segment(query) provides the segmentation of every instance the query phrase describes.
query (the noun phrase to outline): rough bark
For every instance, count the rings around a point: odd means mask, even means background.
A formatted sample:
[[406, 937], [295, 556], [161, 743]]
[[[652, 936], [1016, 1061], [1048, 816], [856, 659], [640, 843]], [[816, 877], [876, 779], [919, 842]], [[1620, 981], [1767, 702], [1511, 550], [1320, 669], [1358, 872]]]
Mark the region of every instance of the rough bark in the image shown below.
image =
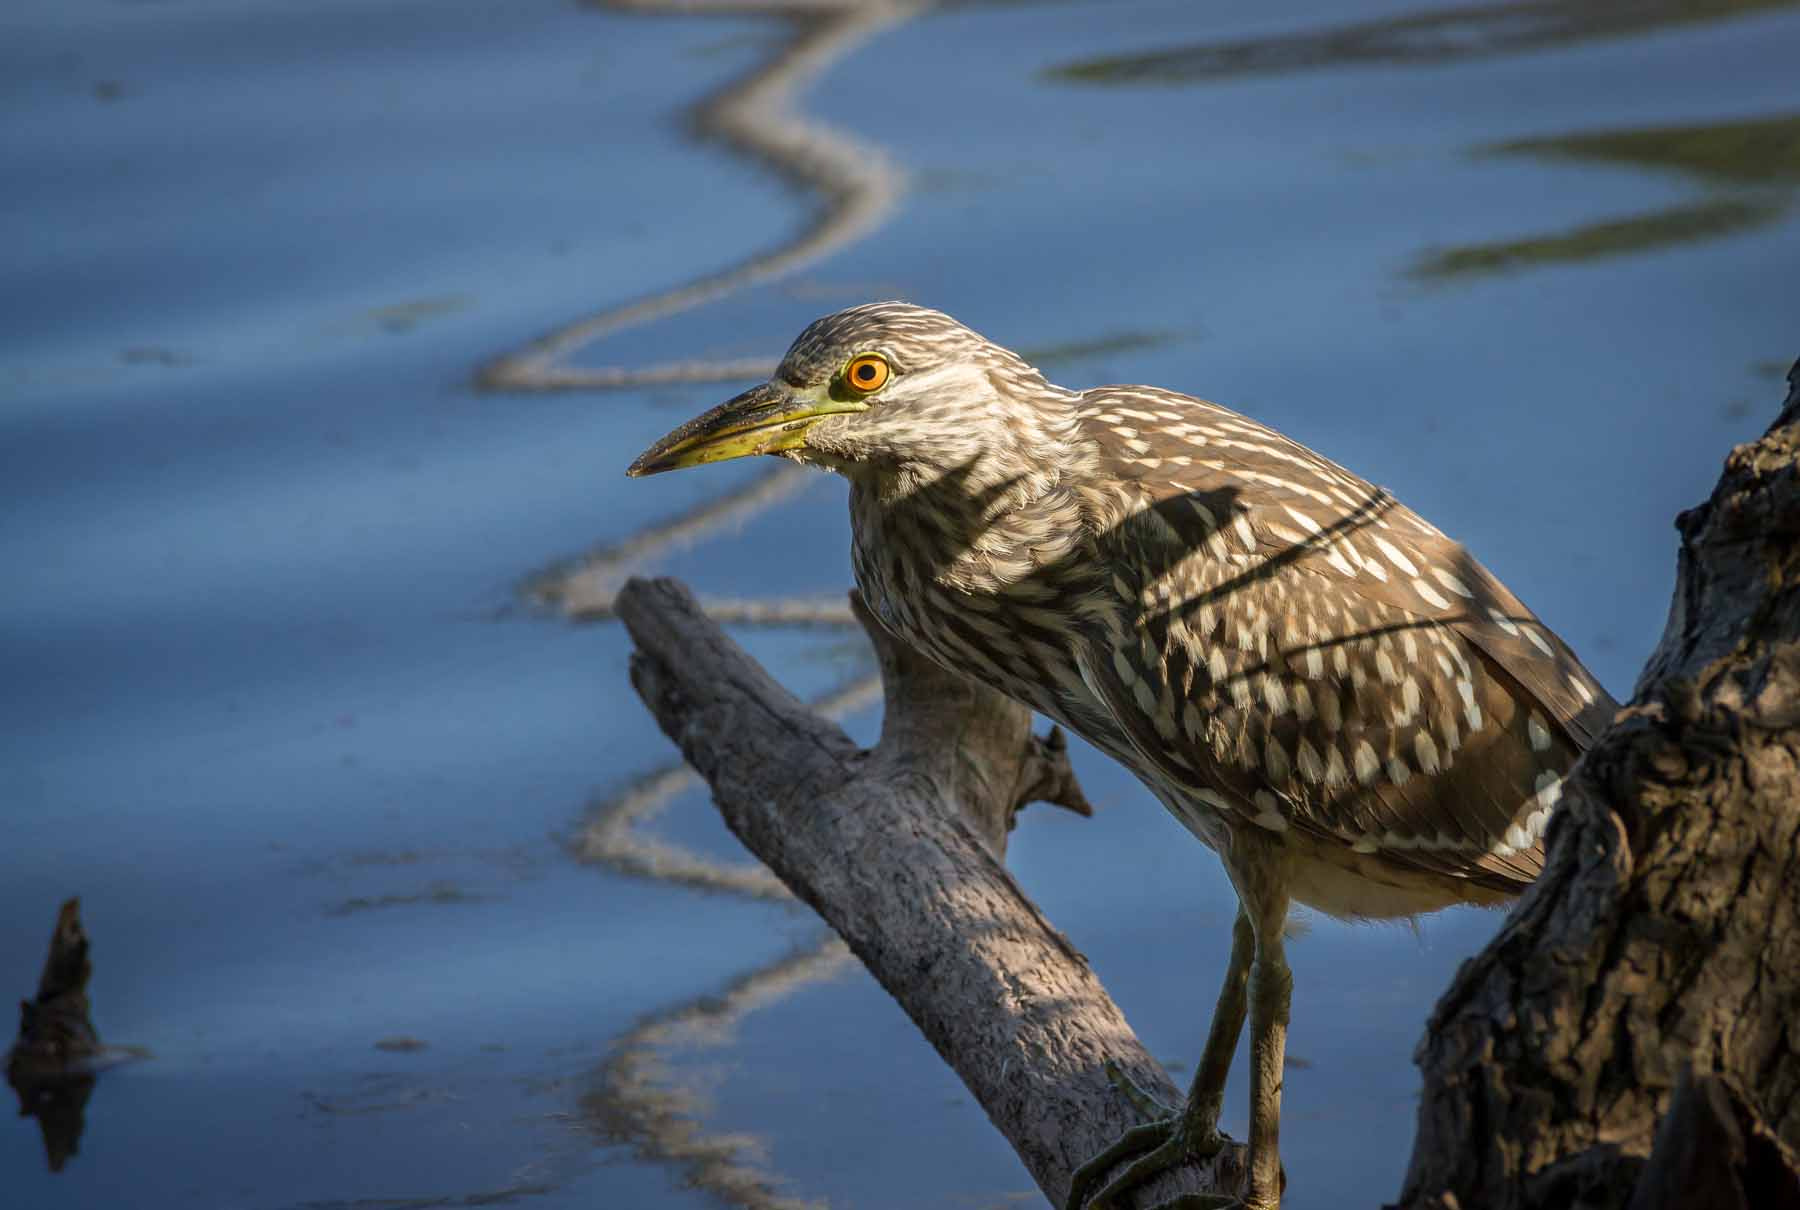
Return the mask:
[[1438, 1005], [1416, 1057], [1425, 1075], [1415, 1148], [1400, 1204], [1405, 1207], [1793, 1206], [1796, 1186], [1791, 1150], [1800, 1140], [1800, 635], [1800, 369], [1796, 364], [1785, 408], [1765, 437], [1732, 451], [1712, 498], [1680, 517], [1681, 551], [1670, 621], [1629, 705], [1565, 783], [1565, 804], [1550, 834], [1548, 867], [1488, 947], [1465, 966]]
[[1678, 1086], [1668, 1112], [1659, 1127], [1649, 1160], [1640, 1174], [1628, 1210], [1762, 1210], [1800, 1206], [1800, 1165], [1791, 1149], [1773, 1134], [1742, 1090], [1727, 1078], [1716, 1074], [1695, 1075], [1690, 1071]]
[[[864, 616], [882, 662], [887, 706], [880, 743], [867, 752], [787, 692], [712, 623], [681, 584], [634, 579], [616, 605], [635, 642], [632, 684], [690, 763], [710, 784], [724, 820], [746, 846], [837, 931], [959, 1075], [1049, 1198], [1060, 1204], [1075, 1168], [1139, 1120], [1103, 1071], [1109, 1061], [1169, 1104], [1182, 1096], [1139, 1042], [1083, 958], [1029, 900], [1002, 864], [1008, 832], [1021, 805], [1036, 798], [1087, 813], [1058, 735], [1037, 739], [1024, 708], [937, 668], [894, 641]], [[1233, 1144], [1204, 1168], [1176, 1174], [1152, 1187], [1152, 1196], [1236, 1188], [1242, 1172], [1243, 1149]]]

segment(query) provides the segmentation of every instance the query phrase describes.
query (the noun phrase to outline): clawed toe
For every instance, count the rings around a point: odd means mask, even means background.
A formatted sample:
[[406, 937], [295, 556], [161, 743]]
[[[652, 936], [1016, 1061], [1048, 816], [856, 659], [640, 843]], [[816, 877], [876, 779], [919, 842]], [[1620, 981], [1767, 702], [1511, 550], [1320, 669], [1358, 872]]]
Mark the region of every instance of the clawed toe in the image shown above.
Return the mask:
[[[1125, 1195], [1171, 1169], [1217, 1154], [1224, 1140], [1215, 1130], [1197, 1138], [1184, 1129], [1183, 1116], [1172, 1114], [1127, 1130], [1117, 1141], [1081, 1166], [1073, 1175], [1065, 1210], [1112, 1210]], [[1236, 1197], [1208, 1194], [1184, 1194], [1160, 1206], [1157, 1210], [1220, 1210], [1241, 1204]], [[1115, 1166], [1129, 1160], [1133, 1161], [1111, 1181], [1104, 1179]], [[1135, 1096], [1132, 1103], [1142, 1105]], [[1154, 1099], [1144, 1098], [1154, 1106]]]
[[1104, 1204], [1098, 1196], [1090, 1197], [1114, 1166], [1125, 1160], [1151, 1152], [1165, 1144], [1172, 1135], [1175, 1119], [1171, 1118], [1146, 1123], [1128, 1130], [1110, 1146], [1081, 1165], [1072, 1176], [1070, 1188], [1064, 1210], [1099, 1210]]

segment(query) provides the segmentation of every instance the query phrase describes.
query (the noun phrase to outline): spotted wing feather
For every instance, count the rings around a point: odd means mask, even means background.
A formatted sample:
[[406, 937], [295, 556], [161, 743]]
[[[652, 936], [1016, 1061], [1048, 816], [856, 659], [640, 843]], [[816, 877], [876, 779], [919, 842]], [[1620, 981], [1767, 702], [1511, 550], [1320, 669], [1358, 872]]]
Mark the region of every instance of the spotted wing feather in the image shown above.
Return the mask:
[[1084, 430], [1102, 451], [1114, 496], [1093, 502], [1098, 541], [1116, 574], [1083, 671], [1139, 751], [1169, 782], [1274, 830], [1292, 829], [1371, 860], [1472, 881], [1498, 891], [1515, 890], [1542, 869], [1541, 835], [1566, 770], [1611, 715], [1613, 704], [1570, 651], [1468, 553], [1383, 491], [1275, 432], [1226, 409], [1174, 393], [1135, 387], [1092, 390], [1083, 397]]

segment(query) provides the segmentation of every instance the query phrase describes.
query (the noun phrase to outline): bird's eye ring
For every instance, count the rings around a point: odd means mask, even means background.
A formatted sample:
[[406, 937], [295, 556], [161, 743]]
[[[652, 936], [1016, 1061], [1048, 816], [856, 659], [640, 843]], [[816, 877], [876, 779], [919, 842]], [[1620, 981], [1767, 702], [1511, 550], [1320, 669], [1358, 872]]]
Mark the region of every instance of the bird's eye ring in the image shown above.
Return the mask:
[[853, 358], [846, 366], [843, 373], [843, 380], [853, 390], [862, 394], [869, 394], [879, 390], [890, 380], [891, 368], [885, 359], [878, 354], [868, 353]]

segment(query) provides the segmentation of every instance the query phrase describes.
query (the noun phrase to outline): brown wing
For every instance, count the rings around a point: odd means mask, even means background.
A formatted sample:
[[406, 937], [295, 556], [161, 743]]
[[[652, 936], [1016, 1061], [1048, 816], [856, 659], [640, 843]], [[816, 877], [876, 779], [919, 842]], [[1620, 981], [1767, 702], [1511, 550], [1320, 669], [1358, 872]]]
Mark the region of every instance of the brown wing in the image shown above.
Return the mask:
[[1217, 406], [1153, 388], [1102, 388], [1084, 395], [1084, 429], [1101, 451], [1115, 495], [1091, 502], [1102, 548], [1115, 570], [1116, 610], [1097, 609], [1099, 648], [1090, 654], [1091, 684], [1139, 749], [1165, 776], [1276, 831], [1290, 828], [1402, 866], [1470, 879], [1497, 890], [1515, 890], [1542, 869], [1541, 833], [1560, 794], [1560, 777], [1611, 716], [1613, 703], [1569, 650], [1463, 549], [1381, 490], [1262, 425]]

